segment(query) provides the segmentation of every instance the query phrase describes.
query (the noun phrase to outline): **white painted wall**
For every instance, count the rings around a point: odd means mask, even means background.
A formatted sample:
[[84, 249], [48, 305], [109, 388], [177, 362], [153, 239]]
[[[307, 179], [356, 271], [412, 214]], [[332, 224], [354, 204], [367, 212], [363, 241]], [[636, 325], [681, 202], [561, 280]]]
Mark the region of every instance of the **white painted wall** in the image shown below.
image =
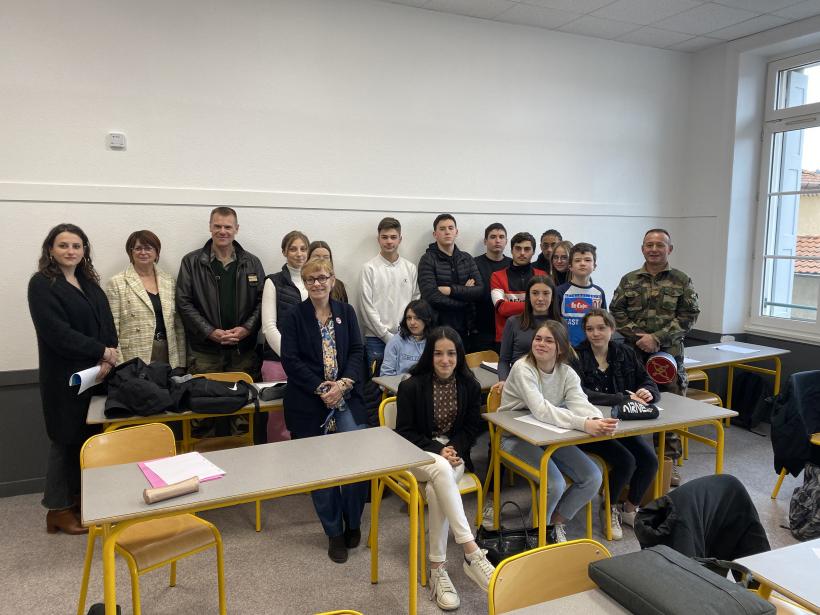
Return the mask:
[[[713, 253], [716, 213], [707, 201], [691, 209], [685, 195], [691, 161], [690, 55], [362, 0], [238, 0], [230, 2], [90, 0], [6, 0], [0, 30], [5, 52], [0, 58], [0, 198], [7, 230], [4, 252], [13, 265], [0, 282], [2, 320], [9, 324], [0, 370], [36, 368], [36, 351], [24, 293], [46, 231], [57, 222], [72, 221], [87, 230], [104, 280], [125, 266], [124, 241], [130, 231], [147, 226], [163, 239], [163, 264], [174, 271], [181, 255], [206, 241], [208, 210], [216, 204], [230, 204], [240, 209], [240, 241], [272, 271], [282, 266], [279, 240], [294, 227], [331, 243], [340, 277], [356, 292], [359, 265], [375, 252], [375, 227], [381, 216], [395, 214], [404, 222], [404, 253], [415, 261], [427, 244], [434, 214], [451, 210], [459, 220], [462, 248], [478, 253], [484, 226], [499, 219], [513, 232], [559, 227], [569, 239], [597, 243], [601, 265], [595, 278], [610, 294], [622, 273], [640, 265], [639, 243], [646, 227], [667, 226], [675, 238], [674, 264], [692, 274], [705, 306], [715, 307]], [[128, 134], [128, 152], [105, 150], [104, 135], [112, 129]], [[698, 326], [704, 329], [717, 320], [705, 313]]]

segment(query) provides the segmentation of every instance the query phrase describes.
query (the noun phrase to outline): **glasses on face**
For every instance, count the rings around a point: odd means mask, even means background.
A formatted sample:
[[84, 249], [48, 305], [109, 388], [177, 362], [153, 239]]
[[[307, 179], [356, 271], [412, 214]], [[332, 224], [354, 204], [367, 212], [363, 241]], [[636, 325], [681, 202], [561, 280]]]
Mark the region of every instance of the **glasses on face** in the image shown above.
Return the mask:
[[324, 285], [330, 280], [331, 276], [323, 275], [315, 277], [308, 277], [304, 279], [306, 286], [314, 286], [317, 282], [321, 285]]
[[552, 259], [556, 261], [568, 261], [568, 256], [566, 255], [553, 255]]
[[135, 253], [143, 252], [144, 253], [151, 253], [155, 251], [154, 247], [150, 246], [137, 245], [132, 248], [132, 251]]

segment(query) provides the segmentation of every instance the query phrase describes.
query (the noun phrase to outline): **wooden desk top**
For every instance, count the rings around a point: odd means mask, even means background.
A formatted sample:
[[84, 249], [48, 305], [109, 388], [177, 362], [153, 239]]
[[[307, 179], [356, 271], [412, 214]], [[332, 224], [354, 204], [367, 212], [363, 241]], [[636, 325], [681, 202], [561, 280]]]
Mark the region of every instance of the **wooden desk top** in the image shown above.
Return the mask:
[[[190, 411], [182, 412], [165, 412], [148, 416], [134, 415], [109, 418], [105, 416], [106, 396], [93, 396], [90, 402], [86, 420], [86, 424], [99, 424], [103, 425], [127, 421], [131, 422], [135, 420], [143, 419], [148, 422], [159, 417], [163, 420], [183, 417], [196, 418], [200, 417], [207, 418], [220, 415], [209, 414], [205, 415], [194, 413]], [[260, 411], [270, 411], [284, 408], [282, 398], [271, 401], [259, 400]], [[254, 410], [254, 404], [250, 404], [237, 411], [229, 414], [244, 414]], [[267, 383], [256, 383], [257, 388], [262, 388]]]
[[594, 615], [629, 614], [630, 612], [604, 592], [596, 588], [537, 604], [507, 612], [503, 615], [576, 615], [580, 613], [587, 615]]
[[[736, 412], [670, 393], [662, 393], [658, 405], [661, 411], [658, 419], [642, 420], [620, 421], [614, 437], [628, 436], [632, 433], [668, 430], [704, 421], [737, 416]], [[559, 443], [568, 443], [573, 441], [591, 439], [589, 435], [581, 431], [573, 430], [560, 434], [538, 426], [525, 423], [515, 418], [527, 415], [530, 411], [508, 411], [506, 412], [484, 413], [481, 417], [500, 427], [505, 431], [535, 445], [542, 446]], [[609, 416], [610, 409], [601, 407], [605, 416]]]
[[207, 458], [227, 473], [222, 478], [201, 483], [199, 492], [150, 505], [144, 503], [141, 492], [150, 485], [136, 463], [86, 469], [82, 471], [82, 524], [88, 526], [119, 521], [162, 513], [215, 508], [258, 497], [263, 498], [289, 492], [310, 490], [324, 486], [357, 480], [368, 480], [374, 477], [434, 462], [429, 455], [385, 426], [355, 431], [206, 453]]
[[[470, 368], [473, 373], [481, 385], [482, 391], [487, 392], [492, 386], [498, 382], [498, 378], [497, 374], [485, 369], [478, 367]], [[394, 395], [397, 391], [401, 381], [406, 378], [406, 375], [396, 375], [394, 376], [379, 376], [372, 379], [376, 384], [385, 388], [390, 393]]]
[[756, 579], [770, 586], [776, 591], [813, 610], [820, 613], [820, 539], [813, 540], [741, 558], [736, 561], [750, 569]]
[[[689, 363], [684, 366], [688, 369], [701, 369], [740, 363], [752, 360], [759, 360], [789, 354], [789, 350], [733, 341], [722, 343], [688, 347], [685, 348], [685, 358], [697, 361], [697, 363]], [[743, 353], [717, 349], [719, 346], [735, 346], [755, 351], [751, 353]]]

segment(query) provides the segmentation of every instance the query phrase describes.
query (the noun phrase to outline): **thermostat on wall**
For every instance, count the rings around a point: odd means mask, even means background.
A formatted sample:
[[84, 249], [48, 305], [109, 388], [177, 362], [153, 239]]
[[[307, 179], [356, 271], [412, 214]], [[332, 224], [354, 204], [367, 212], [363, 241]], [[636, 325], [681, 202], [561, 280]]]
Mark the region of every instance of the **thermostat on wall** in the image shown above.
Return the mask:
[[126, 150], [126, 136], [124, 133], [114, 132], [110, 132], [107, 136], [107, 145], [109, 149], [113, 150], [122, 151]]

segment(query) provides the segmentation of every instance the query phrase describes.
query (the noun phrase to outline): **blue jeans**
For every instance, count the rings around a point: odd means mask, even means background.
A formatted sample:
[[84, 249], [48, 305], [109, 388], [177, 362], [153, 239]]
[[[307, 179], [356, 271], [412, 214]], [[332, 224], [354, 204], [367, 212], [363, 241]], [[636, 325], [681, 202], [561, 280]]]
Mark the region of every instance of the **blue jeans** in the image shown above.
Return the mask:
[[[328, 537], [335, 537], [343, 534], [345, 529], [354, 530], [359, 528], [369, 485], [368, 481], [350, 484], [311, 491], [311, 495], [314, 507], [325, 532]], [[365, 428], [356, 423], [349, 409], [344, 411], [336, 411], [336, 432], [347, 432]], [[293, 438], [298, 438], [298, 434], [292, 434]], [[356, 454], [355, 450], [349, 453]]]
[[[565, 519], [570, 519], [597, 494], [602, 482], [602, 473], [597, 464], [593, 461], [576, 446], [566, 446], [555, 450], [548, 463], [547, 513], [546, 518], [549, 524], [555, 510]], [[535, 468], [539, 468], [544, 449], [513, 436], [502, 437], [501, 448]], [[573, 482], [568, 489], [563, 474], [567, 475]], [[537, 477], [532, 477], [537, 481]]]
[[368, 337], [365, 338], [365, 342], [367, 353], [368, 368], [369, 370], [373, 361], [383, 359], [386, 344], [378, 337]]

